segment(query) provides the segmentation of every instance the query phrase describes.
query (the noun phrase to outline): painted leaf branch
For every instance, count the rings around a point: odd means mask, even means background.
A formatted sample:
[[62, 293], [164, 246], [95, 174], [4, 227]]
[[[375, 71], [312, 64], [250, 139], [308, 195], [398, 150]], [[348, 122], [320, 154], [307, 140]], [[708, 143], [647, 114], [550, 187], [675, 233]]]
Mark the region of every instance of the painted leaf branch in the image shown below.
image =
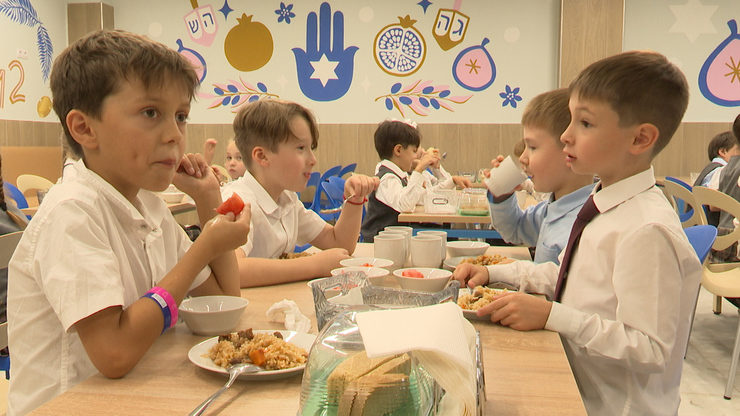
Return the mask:
[[53, 46], [47, 30], [39, 19], [37, 13], [33, 7], [29, 0], [5, 0], [0, 3], [0, 12], [9, 17], [13, 22], [32, 27], [39, 26], [37, 29], [37, 43], [38, 47], [43, 79], [47, 81], [51, 68], [53, 53]]
[[269, 93], [266, 85], [259, 81], [256, 86], [246, 82], [240, 78], [239, 81], [230, 80], [226, 83], [217, 83], [213, 84], [213, 93], [204, 93], [198, 94], [204, 98], [216, 98], [209, 106], [209, 109], [230, 105], [234, 113], [237, 108], [246, 103], [255, 101], [265, 98], [280, 98], [277, 94]]
[[450, 111], [454, 111], [453, 104], [465, 104], [473, 95], [457, 96], [450, 96], [451, 92], [448, 85], [433, 85], [433, 81], [425, 81], [419, 80], [405, 86], [400, 83], [396, 83], [391, 86], [389, 94], [383, 95], [376, 98], [375, 101], [384, 99], [384, 103], [387, 109], [391, 111], [395, 108], [403, 118], [405, 115], [404, 108], [406, 107], [418, 116], [428, 116], [431, 110], [438, 110], [441, 108]]

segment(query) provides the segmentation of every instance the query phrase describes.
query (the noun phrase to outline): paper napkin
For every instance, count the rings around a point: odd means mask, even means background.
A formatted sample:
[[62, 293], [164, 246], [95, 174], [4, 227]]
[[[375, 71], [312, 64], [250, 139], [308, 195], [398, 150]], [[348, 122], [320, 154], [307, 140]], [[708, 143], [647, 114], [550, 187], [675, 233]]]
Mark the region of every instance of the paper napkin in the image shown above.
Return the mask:
[[367, 354], [371, 358], [412, 351], [426, 371], [430, 373], [446, 392], [440, 406], [440, 415], [472, 415], [476, 414], [475, 344], [475, 329], [463, 316], [460, 308], [454, 303], [448, 302], [442, 304], [412, 308], [363, 312], [357, 314], [357, 321]]
[[311, 327], [311, 322], [309, 318], [302, 314], [296, 303], [291, 300], [283, 299], [283, 300], [275, 303], [266, 311], [266, 315], [269, 321], [274, 322], [283, 322], [286, 329], [307, 334]]

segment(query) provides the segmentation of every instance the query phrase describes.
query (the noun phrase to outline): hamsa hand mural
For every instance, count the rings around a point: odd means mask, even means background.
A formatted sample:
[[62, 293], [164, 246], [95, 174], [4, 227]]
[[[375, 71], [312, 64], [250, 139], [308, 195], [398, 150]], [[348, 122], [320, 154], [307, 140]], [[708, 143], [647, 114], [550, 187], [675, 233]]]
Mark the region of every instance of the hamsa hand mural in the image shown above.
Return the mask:
[[740, 106], [740, 38], [736, 21], [732, 19], [727, 22], [731, 34], [708, 56], [701, 69], [698, 78], [700, 92], [709, 100], [716, 104], [727, 107]]

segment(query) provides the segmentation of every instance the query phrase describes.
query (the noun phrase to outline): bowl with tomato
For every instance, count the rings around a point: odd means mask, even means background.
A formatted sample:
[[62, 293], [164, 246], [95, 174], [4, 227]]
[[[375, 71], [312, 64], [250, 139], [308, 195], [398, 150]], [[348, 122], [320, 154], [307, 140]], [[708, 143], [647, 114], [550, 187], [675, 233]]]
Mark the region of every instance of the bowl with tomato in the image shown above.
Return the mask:
[[404, 268], [393, 271], [393, 274], [396, 278], [398, 283], [403, 289], [426, 292], [437, 292], [445, 288], [452, 276], [452, 271], [435, 268], [413, 267], [415, 268]]
[[340, 265], [347, 267], [359, 266], [362, 267], [373, 267], [389, 269], [394, 264], [392, 260], [382, 258], [368, 257], [355, 257], [341, 260]]

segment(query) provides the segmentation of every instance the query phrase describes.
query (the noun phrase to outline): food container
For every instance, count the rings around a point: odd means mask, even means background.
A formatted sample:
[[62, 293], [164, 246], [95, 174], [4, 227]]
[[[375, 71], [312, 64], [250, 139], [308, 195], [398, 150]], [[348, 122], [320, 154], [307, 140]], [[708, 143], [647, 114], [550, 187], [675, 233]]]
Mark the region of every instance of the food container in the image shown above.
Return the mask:
[[424, 209], [426, 214], [455, 214], [457, 210], [458, 200], [457, 190], [428, 190], [424, 202]]
[[467, 215], [484, 216], [489, 214], [489, 207], [486, 195], [486, 189], [478, 188], [465, 188], [460, 195], [458, 206], [460, 215]]

